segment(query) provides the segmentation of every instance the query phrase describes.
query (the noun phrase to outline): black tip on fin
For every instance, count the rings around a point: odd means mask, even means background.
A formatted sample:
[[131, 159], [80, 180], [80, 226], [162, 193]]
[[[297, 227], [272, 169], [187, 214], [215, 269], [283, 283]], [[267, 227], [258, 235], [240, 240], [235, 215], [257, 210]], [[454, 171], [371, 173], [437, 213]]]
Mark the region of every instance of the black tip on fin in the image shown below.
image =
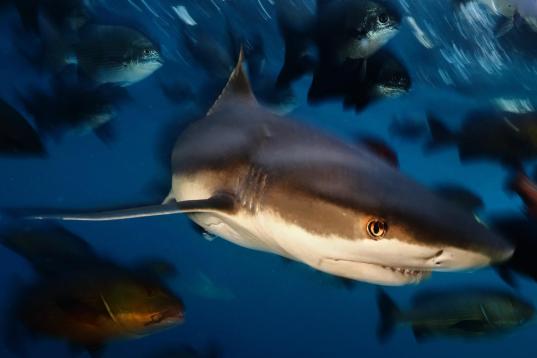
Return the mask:
[[251, 88], [250, 82], [244, 70], [243, 61], [244, 63], [244, 54], [243, 45], [240, 48], [238, 59], [236, 65], [229, 78], [224, 88], [210, 109], [207, 114], [213, 113], [228, 100], [230, 99], [239, 97], [246, 101], [255, 102], [255, 97]]

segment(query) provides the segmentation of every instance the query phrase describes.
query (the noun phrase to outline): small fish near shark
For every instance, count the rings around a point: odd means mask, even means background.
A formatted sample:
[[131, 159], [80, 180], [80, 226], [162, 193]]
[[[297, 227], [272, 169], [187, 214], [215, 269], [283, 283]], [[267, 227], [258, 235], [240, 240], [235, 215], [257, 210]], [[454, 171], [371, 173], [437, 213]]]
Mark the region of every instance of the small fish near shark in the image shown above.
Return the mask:
[[205, 117], [193, 122], [178, 138], [172, 156], [172, 189], [163, 204], [122, 210], [82, 214], [30, 215], [33, 219], [92, 221], [120, 220], [183, 213], [210, 233], [246, 248], [272, 253], [304, 263], [323, 272], [350, 279], [385, 285], [400, 285], [418, 283], [429, 276], [431, 272], [470, 269], [509, 259], [514, 248], [500, 237], [475, 221], [471, 214], [446, 201], [361, 147], [345, 143], [319, 131], [270, 112], [259, 105], [251, 91], [249, 81], [243, 70], [243, 53], [241, 49], [238, 63], [222, 93]]

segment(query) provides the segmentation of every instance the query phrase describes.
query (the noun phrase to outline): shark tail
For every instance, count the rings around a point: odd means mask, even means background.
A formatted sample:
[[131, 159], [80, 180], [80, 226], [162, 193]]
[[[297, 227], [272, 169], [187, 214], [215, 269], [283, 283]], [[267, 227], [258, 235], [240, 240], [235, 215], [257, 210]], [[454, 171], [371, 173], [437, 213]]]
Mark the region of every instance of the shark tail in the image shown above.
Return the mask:
[[456, 141], [456, 134], [452, 131], [439, 120], [436, 118], [429, 115], [428, 121], [428, 125], [431, 133], [432, 139], [427, 145], [426, 147], [429, 151], [446, 146]]
[[383, 290], [379, 289], [377, 297], [377, 302], [380, 314], [380, 319], [379, 326], [377, 332], [377, 336], [380, 342], [385, 342], [392, 335], [397, 319], [398, 314], [401, 313], [399, 309], [391, 298]]

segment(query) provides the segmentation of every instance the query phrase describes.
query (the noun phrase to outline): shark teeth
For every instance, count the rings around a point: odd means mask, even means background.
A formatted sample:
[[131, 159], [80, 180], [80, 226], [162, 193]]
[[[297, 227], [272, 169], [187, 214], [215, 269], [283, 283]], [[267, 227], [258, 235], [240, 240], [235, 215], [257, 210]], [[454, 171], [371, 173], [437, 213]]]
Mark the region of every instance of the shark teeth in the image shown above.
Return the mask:
[[421, 277], [424, 276], [425, 271], [416, 270], [408, 268], [393, 267], [387, 266], [381, 266], [382, 268], [407, 276], [417, 277]]

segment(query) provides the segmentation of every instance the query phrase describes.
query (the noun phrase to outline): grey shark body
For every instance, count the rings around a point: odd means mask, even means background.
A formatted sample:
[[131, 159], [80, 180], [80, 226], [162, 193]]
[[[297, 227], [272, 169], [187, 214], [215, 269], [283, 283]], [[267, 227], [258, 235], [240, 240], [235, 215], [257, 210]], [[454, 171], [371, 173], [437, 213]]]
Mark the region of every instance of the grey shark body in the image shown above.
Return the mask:
[[67, 220], [108, 220], [167, 214], [184, 213], [209, 232], [244, 247], [276, 254], [305, 263], [319, 270], [342, 277], [385, 285], [399, 285], [419, 282], [435, 270], [453, 270], [484, 266], [490, 263], [507, 259], [512, 254], [513, 248], [475, 221], [472, 216], [443, 200], [364, 149], [348, 144], [286, 118], [281, 117], [260, 107], [251, 93], [248, 81], [239, 62], [222, 94], [207, 116], [190, 125], [177, 140], [172, 157], [173, 178], [171, 191], [163, 205], [120, 211], [55, 217]]

